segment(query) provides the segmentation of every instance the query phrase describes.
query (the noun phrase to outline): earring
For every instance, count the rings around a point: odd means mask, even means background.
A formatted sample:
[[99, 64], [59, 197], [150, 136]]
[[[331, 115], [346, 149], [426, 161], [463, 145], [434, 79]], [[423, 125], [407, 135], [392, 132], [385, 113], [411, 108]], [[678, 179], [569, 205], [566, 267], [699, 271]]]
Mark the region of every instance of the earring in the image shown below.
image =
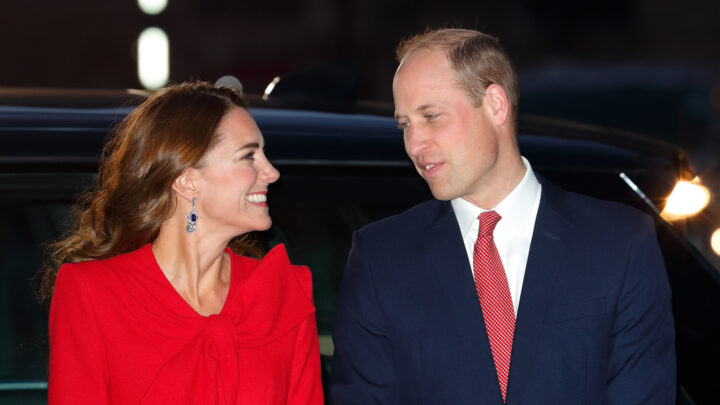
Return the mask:
[[192, 207], [190, 212], [187, 217], [188, 221], [185, 229], [187, 233], [191, 233], [195, 231], [197, 227], [197, 221], [198, 217], [196, 212], [195, 209], [197, 201], [197, 197], [193, 197], [192, 202]]

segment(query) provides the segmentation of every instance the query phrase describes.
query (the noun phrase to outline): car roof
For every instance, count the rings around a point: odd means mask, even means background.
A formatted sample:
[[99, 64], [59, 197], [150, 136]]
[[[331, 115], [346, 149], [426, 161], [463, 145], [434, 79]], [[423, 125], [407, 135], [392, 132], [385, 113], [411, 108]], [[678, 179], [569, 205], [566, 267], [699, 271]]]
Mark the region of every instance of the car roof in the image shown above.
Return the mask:
[[[0, 89], [0, 169], [40, 171], [45, 170], [91, 170], [97, 165], [102, 147], [113, 127], [135, 108], [150, 93], [137, 90], [96, 90]], [[380, 103], [370, 103], [334, 106], [330, 108], [304, 103], [290, 103], [285, 100], [265, 100], [256, 96], [246, 96], [251, 107], [250, 111], [264, 135], [271, 160], [278, 165], [411, 166], [405, 154], [401, 133], [392, 117], [392, 105]], [[579, 173], [628, 173], [654, 200], [667, 196], [678, 179], [691, 179], [694, 175], [685, 154], [679, 147], [644, 136], [624, 131], [542, 117], [520, 116], [518, 142], [522, 154], [541, 172], [572, 171]], [[328, 111], [311, 111], [310, 107]]]
[[[684, 152], [678, 147], [646, 137], [628, 132], [540, 117], [524, 116], [520, 119], [519, 143], [533, 155], [535, 149], [541, 149], [550, 156], [565, 155], [569, 158], [580, 155], [624, 159], [649, 157], [653, 160], [663, 159], [676, 160], [685, 158]], [[311, 142], [320, 138], [325, 142], [335, 138], [339, 147], [350, 141], [398, 143], [402, 135], [393, 118], [384, 116], [283, 109], [251, 108], [251, 113], [266, 136], [303, 138]], [[72, 141], [75, 137], [88, 138], [82, 134], [104, 135], [134, 109], [134, 107], [97, 108], [16, 106], [0, 106], [0, 130], [4, 135], [17, 134], [20, 139], [5, 142], [39, 146], [34, 142], [23, 142], [23, 138], [39, 136], [43, 133], [60, 135], [64, 141]], [[356, 149], [342, 153], [323, 154], [322, 150], [314, 152], [328, 160], [340, 160], [359, 155], [375, 160], [386, 159], [384, 155]], [[0, 159], [10, 156], [13, 150], [0, 150]], [[58, 154], [72, 151], [52, 150]], [[28, 154], [33, 154], [34, 150], [28, 149]]]

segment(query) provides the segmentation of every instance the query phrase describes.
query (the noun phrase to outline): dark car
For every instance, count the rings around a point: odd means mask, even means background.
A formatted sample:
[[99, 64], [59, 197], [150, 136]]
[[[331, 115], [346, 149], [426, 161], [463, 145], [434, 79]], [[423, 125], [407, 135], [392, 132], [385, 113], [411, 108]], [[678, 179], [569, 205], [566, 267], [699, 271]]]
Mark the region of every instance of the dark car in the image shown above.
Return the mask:
[[[47, 330], [47, 306], [38, 303], [33, 294], [33, 279], [42, 266], [44, 245], [67, 230], [71, 206], [78, 193], [93, 185], [102, 146], [112, 128], [144, 98], [142, 92], [58, 92], [17, 90], [0, 91], [0, 212], [3, 218], [0, 251], [0, 403], [46, 403], [48, 347]], [[313, 277], [324, 377], [331, 374], [329, 358], [333, 355], [330, 333], [334, 315], [335, 296], [351, 243], [352, 232], [365, 224], [404, 210], [433, 196], [405, 156], [401, 133], [386, 108], [375, 106], [334, 106], [335, 111], [311, 111], [296, 102], [286, 104], [251, 98], [251, 111], [265, 137], [267, 154], [282, 174], [280, 180], [270, 188], [269, 203], [274, 224], [271, 230], [257, 234], [258, 242], [266, 249], [284, 242], [293, 262], [311, 266]], [[658, 214], [677, 182], [694, 177], [686, 156], [676, 147], [641, 136], [613, 130], [534, 117], [520, 117], [520, 151], [544, 177], [567, 189], [635, 206], [654, 217], [673, 292], [673, 304], [677, 335], [679, 404], [720, 404], [720, 347], [720, 273], [688, 243], [681, 231], [665, 222]]]

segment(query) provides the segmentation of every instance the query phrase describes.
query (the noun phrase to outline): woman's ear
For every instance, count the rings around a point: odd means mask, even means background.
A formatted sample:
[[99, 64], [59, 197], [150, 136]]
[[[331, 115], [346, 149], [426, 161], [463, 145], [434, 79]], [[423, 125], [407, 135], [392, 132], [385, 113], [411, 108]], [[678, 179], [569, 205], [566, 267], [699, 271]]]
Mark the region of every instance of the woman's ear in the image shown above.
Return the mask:
[[505, 125], [509, 121], [510, 107], [509, 99], [504, 89], [500, 86], [496, 84], [492, 84], [487, 87], [483, 102], [486, 103], [493, 121], [496, 125], [501, 126]]
[[193, 168], [189, 168], [185, 170], [173, 181], [172, 186], [173, 190], [182, 198], [190, 202], [197, 195], [198, 189], [196, 184], [197, 182], [195, 178], [197, 173]]

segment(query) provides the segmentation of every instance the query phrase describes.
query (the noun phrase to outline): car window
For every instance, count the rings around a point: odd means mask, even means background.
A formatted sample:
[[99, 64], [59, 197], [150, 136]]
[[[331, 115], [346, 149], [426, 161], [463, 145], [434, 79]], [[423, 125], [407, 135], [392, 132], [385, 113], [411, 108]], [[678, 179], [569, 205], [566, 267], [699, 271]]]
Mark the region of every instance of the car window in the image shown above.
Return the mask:
[[47, 242], [58, 237], [66, 230], [72, 203], [79, 191], [93, 183], [95, 175], [82, 174], [4, 174], [0, 175], [0, 257], [0, 334], [0, 403], [14, 403], [12, 398], [22, 398], [24, 404], [45, 401], [43, 390], [46, 386], [48, 360], [47, 307], [38, 302], [35, 295], [38, 280], [36, 276], [42, 265], [43, 249]]
[[352, 233], [364, 225], [382, 218], [399, 213], [419, 202], [431, 198], [428, 188], [408, 164], [406, 167], [377, 168], [362, 166], [353, 167], [341, 166], [277, 166], [281, 173], [280, 180], [269, 188], [268, 202], [273, 223], [271, 230], [259, 234], [263, 247], [267, 249], [279, 243], [285, 244], [292, 262], [309, 266], [312, 272], [319, 334], [330, 335], [334, 316], [335, 296], [351, 245]]

